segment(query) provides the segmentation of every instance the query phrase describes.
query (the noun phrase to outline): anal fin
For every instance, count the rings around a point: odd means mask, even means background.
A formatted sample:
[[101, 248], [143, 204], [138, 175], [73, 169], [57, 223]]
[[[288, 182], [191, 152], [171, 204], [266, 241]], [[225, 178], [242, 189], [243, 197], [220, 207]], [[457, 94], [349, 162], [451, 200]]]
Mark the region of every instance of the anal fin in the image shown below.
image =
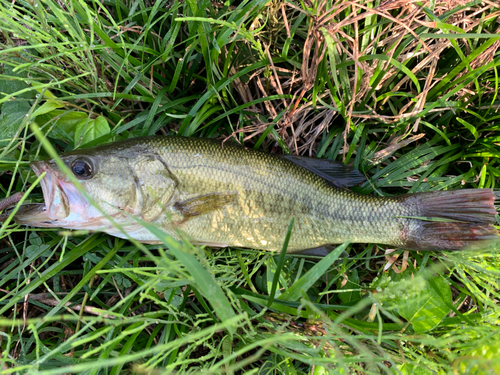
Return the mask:
[[[338, 246], [339, 245], [332, 245], [328, 244], [328, 245], [321, 246], [313, 248], [301, 250], [299, 251], [293, 252], [293, 254], [302, 255], [304, 256], [314, 258], [312, 259], [322, 258], [326, 256]], [[347, 258], [349, 257], [348, 253], [345, 251], [340, 255], [339, 259]]]

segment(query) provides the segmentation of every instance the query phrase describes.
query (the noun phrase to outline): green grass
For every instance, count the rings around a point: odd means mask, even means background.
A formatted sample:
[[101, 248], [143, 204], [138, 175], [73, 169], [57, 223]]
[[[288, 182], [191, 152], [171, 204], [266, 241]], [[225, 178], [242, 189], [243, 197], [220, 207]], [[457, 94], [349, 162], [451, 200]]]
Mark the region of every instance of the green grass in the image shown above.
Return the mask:
[[[296, 153], [351, 162], [368, 177], [367, 183], [353, 189], [365, 194], [385, 195], [459, 188], [497, 188], [500, 175], [500, 117], [499, 113], [500, 7], [493, 2], [417, 2], [408, 4], [355, 1], [300, 2], [256, 1], [243, 2], [153, 1], [0, 0], [0, 199], [26, 189], [37, 180], [27, 163], [60, 152], [142, 135], [167, 134], [235, 140], [249, 147], [280, 153]], [[2, 373], [84, 373], [92, 374], [197, 372], [239, 374], [407, 373], [499, 373], [500, 263], [496, 247], [457, 253], [411, 253], [403, 273], [387, 266], [386, 246], [343, 244], [323, 260], [240, 249], [211, 250], [165, 239], [164, 246], [139, 245], [104, 235], [20, 227], [8, 222], [0, 228], [0, 367]], [[36, 185], [28, 201], [42, 201], [41, 189]], [[404, 251], [398, 250], [397, 268], [403, 266]]]

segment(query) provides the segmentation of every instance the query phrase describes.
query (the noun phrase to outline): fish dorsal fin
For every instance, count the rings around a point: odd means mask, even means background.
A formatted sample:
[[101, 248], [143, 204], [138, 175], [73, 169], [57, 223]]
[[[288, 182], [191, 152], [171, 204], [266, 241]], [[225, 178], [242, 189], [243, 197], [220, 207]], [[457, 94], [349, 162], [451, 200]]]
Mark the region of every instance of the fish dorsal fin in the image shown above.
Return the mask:
[[176, 224], [181, 224], [189, 220], [194, 217], [208, 213], [234, 203], [239, 195], [236, 192], [230, 191], [228, 192], [218, 192], [201, 195], [181, 201], [174, 202], [173, 208], [181, 214], [183, 219]]
[[365, 177], [362, 173], [350, 166], [345, 165], [341, 162], [325, 159], [312, 158], [308, 157], [292, 155], [283, 155], [284, 158], [320, 176], [335, 186], [340, 187], [350, 187], [355, 186], [366, 181]]

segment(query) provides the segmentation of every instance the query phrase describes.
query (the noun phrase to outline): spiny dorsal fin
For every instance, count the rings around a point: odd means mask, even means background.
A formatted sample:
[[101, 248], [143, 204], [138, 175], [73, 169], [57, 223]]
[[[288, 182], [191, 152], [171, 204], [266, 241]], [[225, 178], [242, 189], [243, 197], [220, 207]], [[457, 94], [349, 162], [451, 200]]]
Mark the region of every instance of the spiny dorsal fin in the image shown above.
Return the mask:
[[180, 224], [185, 222], [193, 217], [208, 213], [215, 210], [231, 204], [237, 199], [237, 192], [217, 192], [198, 196], [182, 201], [174, 202], [173, 208], [182, 214], [183, 220], [176, 224]]
[[301, 166], [318, 175], [337, 187], [350, 187], [355, 186], [366, 181], [365, 176], [355, 169], [340, 162], [327, 159], [322, 159], [291, 155], [283, 155], [284, 158], [300, 166]]

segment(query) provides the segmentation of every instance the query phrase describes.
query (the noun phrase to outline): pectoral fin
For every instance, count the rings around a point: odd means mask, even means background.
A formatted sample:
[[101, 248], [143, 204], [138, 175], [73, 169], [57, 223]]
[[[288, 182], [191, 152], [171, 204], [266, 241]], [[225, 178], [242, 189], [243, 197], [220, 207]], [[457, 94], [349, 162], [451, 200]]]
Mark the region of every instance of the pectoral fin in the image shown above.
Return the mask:
[[229, 205], [233, 204], [236, 200], [238, 196], [236, 192], [217, 192], [198, 196], [174, 203], [173, 208], [181, 214], [183, 219], [176, 224], [181, 224], [189, 220], [194, 217], [205, 214]]
[[365, 176], [360, 172], [352, 167], [339, 162], [327, 159], [322, 159], [291, 155], [283, 155], [284, 158], [320, 176], [332, 184], [338, 187], [350, 187], [355, 186], [366, 181]]

